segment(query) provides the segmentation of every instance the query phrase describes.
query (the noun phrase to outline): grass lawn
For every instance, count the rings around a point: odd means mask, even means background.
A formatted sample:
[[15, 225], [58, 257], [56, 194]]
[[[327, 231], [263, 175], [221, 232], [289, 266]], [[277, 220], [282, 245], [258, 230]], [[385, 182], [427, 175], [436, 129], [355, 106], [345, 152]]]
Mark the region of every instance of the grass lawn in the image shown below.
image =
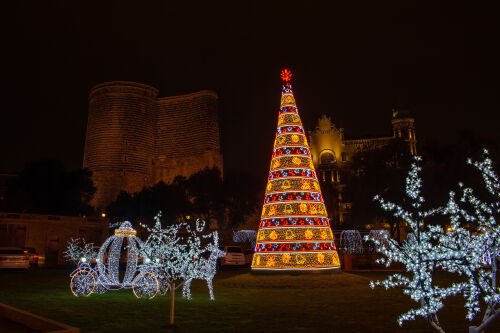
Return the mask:
[[[79, 328], [84, 332], [157, 332], [161, 331], [184, 332], [269, 332], [300, 331], [347, 332], [413, 332], [434, 331], [423, 319], [405, 323], [401, 329], [396, 323], [397, 315], [417, 304], [397, 290], [386, 291], [382, 289], [371, 290], [368, 285], [369, 279], [382, 279], [387, 273], [376, 272], [296, 275], [251, 275], [248, 270], [222, 271], [216, 277], [214, 283], [215, 301], [210, 301], [206, 285], [200, 281], [194, 282], [192, 287], [193, 299], [189, 301], [182, 299], [179, 291], [176, 298], [176, 324], [173, 328], [168, 325], [170, 295], [158, 296], [152, 300], [137, 300], [130, 289], [76, 298], [69, 291], [69, 269], [41, 269], [33, 272], [0, 272], [0, 302], [15, 306]], [[445, 308], [439, 312], [441, 322], [447, 332], [467, 332], [469, 323], [465, 318], [462, 296], [448, 298]], [[486, 331], [491, 332], [500, 332], [500, 319]], [[450, 278], [444, 274], [437, 276], [440, 281], [449, 282]]]

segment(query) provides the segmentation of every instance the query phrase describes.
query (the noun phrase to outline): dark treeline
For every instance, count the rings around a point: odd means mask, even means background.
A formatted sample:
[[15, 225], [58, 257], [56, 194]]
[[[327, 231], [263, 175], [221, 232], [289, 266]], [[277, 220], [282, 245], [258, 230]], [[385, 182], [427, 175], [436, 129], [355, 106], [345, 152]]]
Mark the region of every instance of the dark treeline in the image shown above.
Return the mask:
[[[387, 221], [395, 234], [400, 221], [390, 218], [372, 198], [379, 193], [384, 199], [400, 204], [404, 204], [405, 181], [410, 165], [413, 161], [406, 143], [401, 140], [394, 140], [387, 146], [376, 150], [359, 153], [354, 156], [350, 166], [343, 170], [344, 180], [347, 185], [345, 193], [346, 201], [352, 202], [351, 223], [344, 228], [357, 228], [375, 221]], [[447, 144], [439, 144], [437, 140], [427, 140], [419, 145], [418, 154], [423, 159], [421, 163], [422, 170], [420, 174], [423, 182], [422, 192], [426, 201], [423, 205], [430, 209], [446, 205], [451, 190], [457, 192], [459, 188], [457, 183], [462, 182], [467, 186], [474, 188], [480, 196], [487, 196], [480, 174], [471, 166], [466, 163], [468, 157], [475, 161], [483, 160], [483, 149], [487, 148], [497, 170], [499, 158], [499, 148], [496, 142], [476, 136], [469, 132], [461, 132], [455, 142]], [[447, 223], [446, 219], [438, 216], [432, 223]]]
[[244, 222], [246, 217], [261, 207], [257, 206], [258, 201], [256, 194], [260, 190], [256, 188], [256, 183], [251, 176], [229, 171], [222, 177], [219, 169], [215, 168], [210, 169], [206, 168], [194, 174], [188, 178], [178, 176], [170, 183], [161, 182], [151, 187], [146, 187], [140, 192], [133, 194], [121, 192], [116, 200], [108, 206], [106, 211], [109, 217], [118, 221], [122, 220], [139, 221], [150, 224], [155, 216], [161, 209], [163, 218], [168, 225], [188, 218], [201, 218], [207, 220], [216, 219], [220, 228], [235, 228]]
[[[106, 211], [109, 217], [115, 221], [129, 220], [134, 222], [139, 220], [149, 224], [160, 209], [167, 223], [174, 223], [187, 217], [217, 220], [221, 228], [236, 228], [252, 216], [257, 220], [262, 203], [264, 188], [260, 188], [264, 182], [256, 179], [251, 175], [229, 170], [225, 172], [223, 178], [218, 168], [202, 170], [188, 178], [177, 176], [169, 185], [162, 182], [134, 194], [122, 192]], [[388, 222], [395, 233], [401, 221], [391, 219], [372, 198], [377, 194], [396, 203], [401, 203], [404, 197], [405, 181], [412, 159], [406, 142], [394, 139], [390, 144], [380, 149], [359, 153], [353, 156], [351, 162], [342, 169], [343, 201], [352, 203], [351, 220], [341, 226], [332, 221], [336, 228], [358, 228], [378, 221]], [[47, 159], [28, 163], [18, 175], [7, 182], [3, 198], [0, 202], [0, 210], [12, 212], [69, 215], [91, 215], [95, 213], [89, 203], [96, 190], [92, 183], [91, 174], [88, 170], [67, 171], [59, 161]], [[462, 131], [455, 142], [441, 145], [438, 140], [426, 140], [419, 145], [418, 154], [423, 157], [422, 166], [423, 193], [428, 208], [446, 205], [450, 189], [458, 192], [458, 181], [475, 189], [481, 197], [487, 196], [479, 173], [465, 161], [469, 158], [475, 161], [483, 159], [483, 148], [488, 148], [497, 170], [500, 159], [498, 143]], [[322, 188], [326, 204], [335, 201], [338, 195], [334, 188]], [[447, 223], [443, 217], [435, 223]]]
[[0, 210], [7, 211], [25, 213], [30, 213], [64, 215], [82, 215], [93, 214], [93, 208], [88, 204], [96, 190], [91, 179], [91, 173], [87, 170], [83, 169], [72, 171], [67, 171], [61, 162], [53, 159], [45, 159], [31, 162], [27, 164], [17, 177], [13, 178], [7, 182], [3, 200], [0, 201]]

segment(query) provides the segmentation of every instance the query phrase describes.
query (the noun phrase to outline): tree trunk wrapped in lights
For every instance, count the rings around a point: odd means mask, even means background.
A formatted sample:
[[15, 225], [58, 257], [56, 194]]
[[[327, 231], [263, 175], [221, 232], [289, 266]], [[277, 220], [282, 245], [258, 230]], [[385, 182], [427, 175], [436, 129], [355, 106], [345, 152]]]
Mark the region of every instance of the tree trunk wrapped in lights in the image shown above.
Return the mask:
[[[381, 286], [388, 288], [401, 288], [403, 292], [419, 303], [420, 307], [409, 311], [401, 315], [397, 321], [401, 324], [407, 320], [412, 320], [421, 315], [439, 332], [445, 332], [437, 317], [438, 310], [443, 307], [443, 298], [461, 293], [466, 297], [465, 307], [468, 311], [467, 318], [471, 320], [484, 309], [484, 314], [480, 325], [468, 327], [470, 333], [480, 333], [500, 315], [500, 290], [497, 285], [497, 274], [500, 255], [500, 225], [496, 222], [500, 214], [500, 182], [492, 167], [492, 162], [486, 151], [484, 161], [474, 163], [469, 160], [481, 173], [490, 198], [486, 201], [478, 198], [471, 188], [466, 188], [460, 183], [462, 194], [457, 202], [454, 192], [450, 192], [450, 199], [445, 209], [437, 209], [425, 211], [421, 207], [424, 200], [420, 194], [421, 180], [418, 175], [420, 168], [417, 163], [421, 159], [417, 157], [408, 175], [406, 186], [406, 193], [409, 204], [407, 208], [388, 202], [377, 196], [376, 198], [385, 210], [406, 221], [412, 231], [406, 241], [400, 244], [387, 236], [383, 240], [367, 237], [379, 246], [377, 250], [386, 256], [379, 261], [389, 266], [391, 262], [401, 262], [412, 275], [392, 274], [388, 279], [369, 283], [372, 287]], [[436, 267], [450, 272], [465, 276], [468, 280], [444, 288], [434, 284], [433, 277]], [[424, 227], [424, 219], [439, 211], [450, 217], [451, 226], [445, 231], [440, 225], [428, 225]]]
[[[134, 294], [139, 298], [153, 298], [159, 293], [164, 294], [169, 291], [171, 295], [170, 324], [174, 324], [175, 291], [181, 287], [185, 298], [191, 299], [190, 287], [192, 280], [197, 279], [205, 280], [209, 289], [210, 299], [214, 300], [212, 281], [216, 273], [216, 263], [218, 258], [227, 254], [218, 248], [218, 235], [217, 231], [201, 234], [205, 227], [205, 222], [198, 220], [192, 226], [188, 223], [181, 223], [163, 228], [160, 221], [161, 211], [155, 218], [156, 222], [153, 228], [146, 227], [150, 234], [139, 250], [140, 255], [145, 259], [139, 266], [139, 272], [132, 284]], [[202, 242], [202, 238], [207, 240]]]
[[381, 286], [385, 288], [399, 288], [419, 304], [418, 308], [411, 309], [398, 317], [398, 322], [401, 326], [405, 320], [413, 320], [418, 316], [425, 318], [431, 326], [440, 332], [444, 332], [436, 313], [443, 307], [443, 299], [450, 295], [454, 295], [460, 292], [460, 285], [453, 284], [445, 289], [434, 284], [433, 277], [436, 267], [440, 261], [445, 259], [438, 246], [436, 230], [429, 227], [424, 227], [424, 220], [440, 211], [440, 209], [423, 210], [424, 197], [420, 195], [422, 183], [418, 173], [421, 169], [419, 165], [420, 157], [415, 157], [415, 161], [412, 165], [406, 180], [406, 199], [403, 206], [388, 202], [379, 196], [375, 197], [383, 209], [390, 212], [396, 217], [405, 220], [414, 235], [401, 244], [389, 237], [387, 233], [383, 234], [382, 238], [368, 236], [367, 239], [373, 242], [377, 251], [383, 254], [385, 258], [377, 259], [378, 263], [384, 264], [388, 267], [393, 262], [399, 262], [404, 265], [409, 275], [396, 273], [389, 276], [385, 281], [370, 281], [370, 287]]
[[252, 265], [253, 270], [311, 270], [340, 268], [339, 258], [336, 250], [333, 236], [305, 134], [295, 101], [291, 85], [291, 72], [285, 68], [281, 74], [283, 84], [280, 110], [269, 175]]
[[[473, 163], [469, 158], [468, 163], [473, 165], [481, 173], [486, 189], [490, 196], [488, 201], [481, 200], [471, 188], [467, 188], [460, 184], [462, 195], [458, 203], [455, 198], [455, 193], [450, 192], [450, 199], [446, 208], [446, 214], [450, 216], [451, 225], [448, 232], [441, 234], [440, 241], [441, 245], [450, 255], [450, 260], [445, 261], [440, 265], [448, 271], [458, 273], [467, 277], [468, 281], [462, 285], [464, 297], [466, 298], [465, 308], [468, 310], [467, 317], [471, 321], [483, 308], [484, 312], [482, 321], [478, 327], [471, 326], [468, 331], [476, 333], [482, 332], [494, 319], [500, 315], [500, 289], [497, 284], [497, 274], [500, 257], [500, 226], [497, 222], [500, 215], [500, 182], [492, 167], [492, 161], [485, 150], [484, 161]], [[471, 225], [477, 232], [470, 232], [464, 225]]]

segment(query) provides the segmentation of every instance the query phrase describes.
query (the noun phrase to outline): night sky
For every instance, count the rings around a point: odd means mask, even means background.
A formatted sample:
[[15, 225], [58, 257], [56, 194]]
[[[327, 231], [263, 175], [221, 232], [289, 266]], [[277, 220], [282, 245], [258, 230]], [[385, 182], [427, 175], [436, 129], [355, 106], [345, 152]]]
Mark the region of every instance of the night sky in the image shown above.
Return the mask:
[[337, 127], [344, 127], [346, 136], [390, 135], [391, 108], [410, 109], [416, 119], [417, 138], [422, 141], [432, 138], [444, 143], [453, 141], [459, 131], [465, 129], [498, 140], [499, 85], [498, 62], [498, 21], [493, 8], [481, 7], [483, 2], [398, 1], [264, 1], [260, 2], [226, 1], [178, 1], [100, 1], [12, 1], [2, 5], [2, 109], [0, 115], [0, 173], [19, 171], [27, 161], [52, 156], [64, 162], [68, 169], [81, 168], [88, 107], [88, 94], [92, 86], [103, 81], [122, 80], [141, 82], [159, 88], [161, 97], [209, 89], [219, 94], [219, 112], [225, 168], [241, 168], [265, 179], [271, 155], [281, 88], [279, 72], [285, 66], [294, 72], [293, 86], [300, 113], [307, 131], [313, 129], [320, 114], [329, 114]]

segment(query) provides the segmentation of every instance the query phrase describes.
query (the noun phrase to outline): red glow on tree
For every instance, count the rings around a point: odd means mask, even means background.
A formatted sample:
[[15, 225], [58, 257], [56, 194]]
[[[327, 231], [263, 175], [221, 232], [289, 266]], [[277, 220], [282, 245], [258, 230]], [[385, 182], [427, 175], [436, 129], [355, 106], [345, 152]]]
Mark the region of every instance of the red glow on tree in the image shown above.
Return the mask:
[[281, 71], [281, 77], [282, 81], [286, 82], [287, 83], [291, 81], [292, 75], [291, 71], [287, 69], [285, 69]]

